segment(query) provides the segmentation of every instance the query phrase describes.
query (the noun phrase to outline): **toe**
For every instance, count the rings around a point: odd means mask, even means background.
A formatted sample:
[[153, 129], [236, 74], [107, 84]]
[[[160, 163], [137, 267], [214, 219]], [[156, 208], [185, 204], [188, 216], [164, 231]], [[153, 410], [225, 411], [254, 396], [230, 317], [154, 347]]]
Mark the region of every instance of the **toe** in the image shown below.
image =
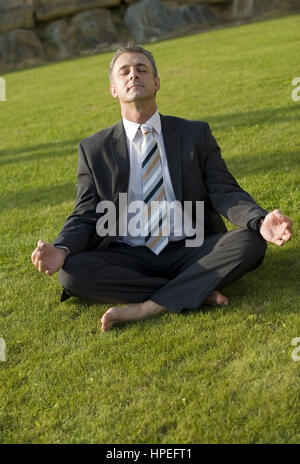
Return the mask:
[[110, 330], [112, 327], [114, 322], [113, 319], [114, 308], [109, 308], [106, 312], [102, 317], [101, 320], [101, 324], [102, 324], [101, 328], [103, 332]]

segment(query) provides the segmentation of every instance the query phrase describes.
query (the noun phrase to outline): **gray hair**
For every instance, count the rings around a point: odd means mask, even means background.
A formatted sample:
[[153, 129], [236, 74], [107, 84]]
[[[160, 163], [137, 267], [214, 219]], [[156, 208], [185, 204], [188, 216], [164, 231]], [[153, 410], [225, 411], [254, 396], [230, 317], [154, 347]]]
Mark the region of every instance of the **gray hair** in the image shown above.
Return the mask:
[[148, 58], [151, 63], [154, 77], [158, 77], [158, 73], [155, 61], [153, 56], [151, 52], [145, 49], [141, 46], [137, 44], [134, 42], [127, 42], [127, 43], [120, 47], [114, 54], [110, 63], [109, 70], [108, 75], [109, 73], [109, 79], [111, 83], [112, 81], [112, 76], [113, 68], [117, 59], [123, 54], [126, 53], [140, 53], [144, 55]]

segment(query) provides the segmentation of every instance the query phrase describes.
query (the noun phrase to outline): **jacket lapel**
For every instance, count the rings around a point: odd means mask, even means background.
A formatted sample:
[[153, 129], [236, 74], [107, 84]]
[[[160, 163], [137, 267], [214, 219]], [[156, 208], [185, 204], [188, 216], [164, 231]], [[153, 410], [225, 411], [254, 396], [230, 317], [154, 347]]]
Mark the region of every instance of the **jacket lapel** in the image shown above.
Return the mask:
[[115, 127], [113, 137], [111, 143], [111, 148], [113, 157], [116, 165], [116, 169], [115, 182], [113, 188], [113, 194], [115, 198], [119, 192], [128, 192], [129, 173], [130, 167], [128, 150], [127, 146], [125, 133], [122, 121], [120, 121]]
[[170, 175], [173, 187], [176, 200], [182, 201], [182, 155], [181, 151], [182, 149], [181, 136], [179, 131], [172, 120], [173, 119], [166, 116], [160, 115], [161, 119], [163, 137]]

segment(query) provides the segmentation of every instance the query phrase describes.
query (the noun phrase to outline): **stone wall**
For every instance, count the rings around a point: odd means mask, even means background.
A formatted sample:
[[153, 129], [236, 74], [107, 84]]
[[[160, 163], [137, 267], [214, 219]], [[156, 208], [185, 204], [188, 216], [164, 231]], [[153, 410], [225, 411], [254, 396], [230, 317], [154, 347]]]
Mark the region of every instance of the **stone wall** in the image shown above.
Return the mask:
[[143, 43], [183, 35], [225, 23], [252, 19], [296, 11], [300, 11], [300, 0], [229, 0], [81, 0], [0, 0], [0, 71], [29, 66], [49, 61], [114, 49], [121, 43], [130, 39]]

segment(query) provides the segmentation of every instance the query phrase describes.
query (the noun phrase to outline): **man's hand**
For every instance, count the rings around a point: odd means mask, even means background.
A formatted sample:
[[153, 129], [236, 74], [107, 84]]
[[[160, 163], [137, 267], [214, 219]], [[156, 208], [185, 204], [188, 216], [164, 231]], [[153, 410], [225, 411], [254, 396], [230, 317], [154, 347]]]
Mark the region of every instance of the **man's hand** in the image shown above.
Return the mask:
[[292, 225], [293, 221], [288, 217], [283, 215], [280, 210], [276, 209], [268, 214], [265, 218], [260, 228], [260, 232], [263, 237], [266, 241], [274, 243], [279, 246], [283, 245], [286, 242], [292, 237], [293, 233]]
[[67, 255], [67, 251], [63, 249], [55, 247], [55, 246], [49, 243], [39, 240], [37, 244], [37, 248], [32, 252], [31, 258], [32, 262], [40, 272], [44, 272], [48, 275], [51, 275], [58, 271], [63, 265], [65, 261]]

